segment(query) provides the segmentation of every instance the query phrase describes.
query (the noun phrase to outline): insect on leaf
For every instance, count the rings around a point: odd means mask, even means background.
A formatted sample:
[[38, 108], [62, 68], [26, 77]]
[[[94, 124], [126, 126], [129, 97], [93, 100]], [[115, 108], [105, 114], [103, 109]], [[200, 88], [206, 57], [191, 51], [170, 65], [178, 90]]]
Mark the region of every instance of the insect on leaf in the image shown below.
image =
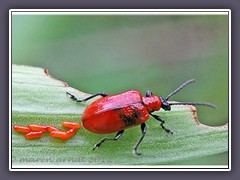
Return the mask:
[[[198, 122], [196, 108], [188, 105], [182, 106], [173, 106], [171, 111], [167, 112], [162, 110], [153, 113], [161, 116], [166, 121], [165, 126], [173, 131], [173, 135], [166, 133], [160, 126], [159, 122], [152, 118], [146, 122], [148, 127], [148, 131], [143, 141], [138, 150], [144, 155], [139, 158], [132, 155], [132, 148], [141, 136], [141, 132], [138, 126], [133, 128], [127, 129], [125, 134], [118, 141], [112, 142], [107, 142], [98, 149], [94, 151], [91, 150], [97, 142], [105, 136], [114, 137], [114, 134], [106, 135], [97, 135], [89, 132], [83, 128], [79, 129], [71, 139], [64, 141], [50, 136], [49, 133], [45, 133], [41, 138], [32, 140], [26, 140], [23, 134], [16, 132], [12, 129], [12, 159], [13, 167], [24, 165], [66, 165], [78, 167], [84, 165], [152, 165], [172, 163], [173, 161], [186, 160], [216, 154], [228, 151], [228, 128], [227, 124], [219, 127], [209, 127]], [[99, 97], [85, 103], [76, 103], [70, 99], [66, 92], [70, 92], [80, 99], [87, 98], [90, 94], [82, 92], [71, 87], [64, 82], [56, 79], [49, 75], [46, 69], [34, 67], [17, 65], [12, 65], [12, 112], [11, 125], [18, 125], [27, 126], [31, 124], [50, 125], [58, 128], [64, 130], [61, 125], [63, 121], [81, 122], [81, 116], [87, 105], [88, 105]]]

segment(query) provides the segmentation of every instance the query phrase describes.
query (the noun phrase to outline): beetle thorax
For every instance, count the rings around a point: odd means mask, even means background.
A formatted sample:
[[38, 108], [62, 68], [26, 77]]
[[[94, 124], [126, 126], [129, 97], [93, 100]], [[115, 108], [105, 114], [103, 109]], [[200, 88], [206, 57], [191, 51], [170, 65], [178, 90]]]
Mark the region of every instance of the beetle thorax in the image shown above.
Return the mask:
[[152, 95], [148, 97], [143, 97], [143, 102], [146, 107], [149, 113], [150, 112], [156, 111], [160, 110], [162, 104], [160, 98], [158, 96]]

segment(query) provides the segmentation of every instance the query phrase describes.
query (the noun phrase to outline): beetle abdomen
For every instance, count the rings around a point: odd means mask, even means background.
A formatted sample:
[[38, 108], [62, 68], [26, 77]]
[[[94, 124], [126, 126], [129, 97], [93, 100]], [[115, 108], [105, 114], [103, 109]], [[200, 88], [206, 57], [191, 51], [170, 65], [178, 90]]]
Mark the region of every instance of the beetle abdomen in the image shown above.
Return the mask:
[[136, 103], [123, 108], [119, 109], [119, 114], [120, 118], [124, 123], [125, 128], [126, 128], [133, 125], [138, 125], [144, 122], [148, 119], [149, 116], [147, 110], [143, 104], [141, 103]]
[[110, 110], [84, 118], [85, 117], [82, 118], [83, 126], [88, 130], [91, 132], [99, 134], [106, 134], [120, 131], [124, 129], [139, 125], [148, 120], [149, 116], [147, 110], [144, 105], [141, 104], [143, 103], [136, 103], [125, 107]]
[[135, 90], [131, 90], [126, 92], [118, 94], [112, 95], [107, 96], [102, 98], [95, 101], [87, 107], [83, 113], [82, 120], [84, 127], [91, 132], [99, 134], [105, 134], [110, 133], [117, 132], [130, 127], [138, 125], [146, 121], [150, 117], [146, 108], [143, 104], [142, 97], [140, 92]]

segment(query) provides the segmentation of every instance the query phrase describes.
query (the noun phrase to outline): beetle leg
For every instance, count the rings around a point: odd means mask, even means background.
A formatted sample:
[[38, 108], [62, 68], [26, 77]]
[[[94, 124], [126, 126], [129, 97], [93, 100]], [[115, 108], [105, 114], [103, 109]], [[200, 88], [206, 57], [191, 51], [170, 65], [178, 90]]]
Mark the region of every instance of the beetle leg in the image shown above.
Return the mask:
[[146, 93], [146, 97], [148, 97], [154, 94], [149, 90], [147, 90]]
[[121, 137], [124, 132], [124, 130], [123, 130], [121, 131], [120, 131], [116, 134], [114, 138], [110, 138], [106, 137], [102, 139], [94, 146], [93, 150], [95, 150], [95, 149], [100, 147], [106, 140], [110, 140], [113, 141], [117, 140]]
[[133, 154], [137, 156], [141, 156], [141, 153], [138, 153], [137, 150], [138, 147], [142, 141], [147, 131], [147, 127], [145, 123], [142, 123], [141, 126], [142, 135], [138, 142], [136, 144], [133, 149]]
[[168, 129], [163, 125], [165, 122], [161, 117], [150, 113], [151, 117], [152, 116], [157, 120], [161, 122], [161, 124], [160, 124], [163, 129], [168, 133], [174, 134], [173, 133], [172, 131]]
[[81, 100], [79, 99], [75, 96], [68, 92], [65, 93], [71, 96], [70, 97], [70, 98], [75, 101], [78, 102], [84, 102], [93, 98], [99, 95], [103, 97], [107, 96], [109, 95], [103, 92], [99, 92], [90, 96], [86, 98]]

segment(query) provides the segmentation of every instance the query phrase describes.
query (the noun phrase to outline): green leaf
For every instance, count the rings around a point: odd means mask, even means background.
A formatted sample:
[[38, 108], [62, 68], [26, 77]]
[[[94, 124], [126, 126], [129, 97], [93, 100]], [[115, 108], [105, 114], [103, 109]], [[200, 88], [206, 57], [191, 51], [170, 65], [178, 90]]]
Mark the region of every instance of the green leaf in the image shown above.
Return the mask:
[[[70, 140], [64, 141], [49, 136], [46, 132], [42, 138], [33, 140], [26, 140], [22, 134], [12, 130], [12, 159], [13, 167], [16, 165], [146, 165], [167, 164], [176, 161], [183, 160], [216, 154], [228, 151], [228, 125], [213, 127], [207, 126], [199, 123], [197, 116], [195, 107], [191, 106], [174, 106], [170, 112], [160, 110], [153, 113], [161, 116], [166, 121], [165, 126], [175, 133], [172, 135], [166, 133], [160, 126], [159, 122], [151, 118], [147, 121], [148, 131], [142, 143], [139, 147], [139, 151], [144, 155], [141, 157], [135, 157], [132, 153], [132, 148], [141, 136], [141, 132], [139, 126], [126, 130], [125, 134], [117, 142], [107, 142], [98, 149], [94, 151], [91, 150], [97, 142], [102, 138], [106, 136], [113, 138], [114, 134], [106, 135], [99, 135], [88, 132], [85, 128], [81, 128]], [[96, 99], [83, 103], [77, 103], [71, 100], [65, 93], [69, 92], [80, 98], [88, 97], [89, 94], [79, 91], [69, 86], [64, 82], [58, 80], [49, 75], [47, 70], [42, 68], [14, 65], [12, 67], [12, 125], [26, 125], [33, 124], [52, 125], [61, 128], [61, 122], [66, 121], [81, 122], [81, 116], [86, 106]]]

